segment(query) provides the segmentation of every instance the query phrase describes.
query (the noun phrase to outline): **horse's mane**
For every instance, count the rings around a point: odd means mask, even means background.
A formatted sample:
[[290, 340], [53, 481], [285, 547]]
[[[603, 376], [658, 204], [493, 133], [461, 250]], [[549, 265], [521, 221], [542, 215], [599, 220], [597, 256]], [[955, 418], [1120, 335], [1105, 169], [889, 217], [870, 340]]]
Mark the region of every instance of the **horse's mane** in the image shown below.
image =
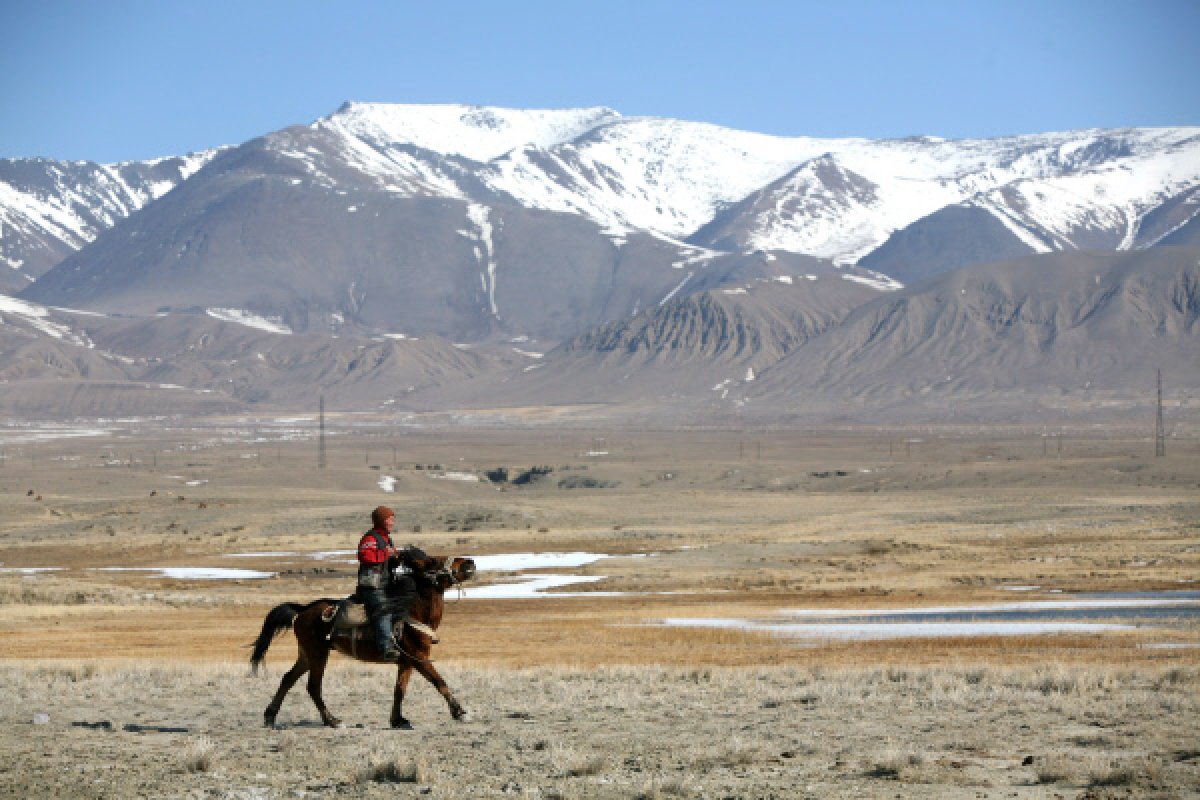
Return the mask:
[[422, 572], [438, 566], [436, 558], [430, 556], [421, 549], [413, 545], [408, 545], [398, 551], [397, 555], [401, 564], [413, 572]]

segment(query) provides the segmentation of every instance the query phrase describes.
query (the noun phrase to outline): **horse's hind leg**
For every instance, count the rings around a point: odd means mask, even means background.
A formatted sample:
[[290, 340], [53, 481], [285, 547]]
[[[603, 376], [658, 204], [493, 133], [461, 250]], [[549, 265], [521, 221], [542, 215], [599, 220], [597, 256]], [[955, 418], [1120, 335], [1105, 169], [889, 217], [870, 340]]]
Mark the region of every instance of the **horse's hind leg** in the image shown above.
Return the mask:
[[264, 723], [266, 727], [274, 727], [276, 723], [276, 717], [286, 695], [302, 675], [309, 670], [308, 661], [303, 652], [301, 652], [292, 668], [286, 673], [281, 681], [279, 688], [272, 700], [264, 712]]
[[325, 648], [318, 648], [311, 658], [311, 669], [307, 684], [307, 690], [325, 725], [329, 727], [338, 727], [341, 723], [340, 719], [332, 715], [325, 706], [322, 696], [322, 686], [323, 674], [328, 660], [329, 650]]

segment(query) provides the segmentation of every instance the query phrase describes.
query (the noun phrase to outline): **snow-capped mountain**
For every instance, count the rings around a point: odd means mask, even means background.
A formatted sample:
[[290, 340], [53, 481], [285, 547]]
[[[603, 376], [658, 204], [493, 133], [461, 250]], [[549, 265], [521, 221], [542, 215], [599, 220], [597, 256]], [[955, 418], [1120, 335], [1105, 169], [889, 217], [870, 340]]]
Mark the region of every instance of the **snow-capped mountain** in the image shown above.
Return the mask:
[[[1057, 250], [1138, 248], [1158, 243], [1187, 244], [1200, 228], [1200, 128], [1093, 130], [957, 141], [924, 137], [890, 140], [779, 137], [678, 120], [623, 116], [607, 107], [547, 110], [351, 103], [311, 124], [286, 128], [219, 153], [151, 165], [176, 177], [141, 187], [82, 191], [114, 169], [91, 164], [80, 176], [46, 161], [41, 218], [60, 220], [47, 262], [110, 227], [22, 292], [24, 297], [46, 303], [104, 310], [210, 307], [241, 309], [301, 331], [348, 326], [378, 332], [435, 333], [462, 341], [529, 335], [558, 341], [672, 299], [741, 277], [754, 260], [786, 254], [866, 267], [908, 282], [968, 264]], [[7, 223], [0, 230], [0, 249], [12, 263], [32, 264], [40, 243]], [[93, 194], [114, 200], [82, 227], [60, 210], [81, 208]], [[10, 218], [33, 191], [0, 208]], [[140, 207], [117, 231], [111, 224]]]
[[21, 289], [67, 256], [93, 240], [97, 236], [192, 175], [219, 151], [212, 150], [185, 156], [107, 165], [88, 162], [61, 162], [43, 159], [0, 159], [0, 289]]
[[[657, 118], [626, 118], [607, 108], [532, 111], [456, 106], [400, 106], [380, 104], [350, 104], [309, 127], [338, 137], [340, 158], [397, 192], [419, 191], [402, 176], [424, 173], [427, 181], [418, 189], [448, 196], [480, 198], [480, 185], [529, 208], [582, 215], [615, 232], [640, 231], [685, 240], [722, 218], [720, 236], [702, 235], [697, 242], [739, 249], [788, 250], [851, 264], [884, 243], [889, 235], [942, 208], [964, 202], [985, 209], [1034, 252], [1097, 246], [1130, 249], [1143, 218], [1171, 197], [1200, 184], [1200, 128], [1073, 131], [983, 140], [944, 140], [924, 137], [901, 140], [786, 138], [728, 129], [708, 124]], [[440, 163], [432, 154], [477, 162], [470, 165]], [[312, 153], [292, 152], [296, 158], [311, 159]]]
[[[347, 103], [335, 113], [310, 125], [313, 130], [325, 130], [342, 136], [347, 142], [358, 141], [383, 153], [399, 145], [410, 145], [445, 155], [459, 156], [478, 162], [492, 161], [516, 149], [529, 146], [544, 149], [567, 143], [606, 123], [620, 119], [618, 112], [604, 107], [554, 110], [522, 110], [454, 105], [405, 105], [370, 103]], [[378, 176], [386, 178], [390, 172], [383, 168]], [[363, 170], [370, 169], [370, 162], [365, 162]]]
[[[681, 120], [624, 117], [609, 108], [522, 110], [477, 107], [349, 103], [305, 128], [291, 128], [265, 137], [268, 150], [294, 163], [307, 177], [332, 185], [363, 181], [402, 196], [437, 196], [493, 203], [502, 198], [532, 209], [582, 215], [617, 236], [637, 231], [724, 249], [786, 250], [852, 264], [885, 243], [890, 235], [946, 207], [963, 204], [984, 210], [1032, 252], [1095, 247], [1127, 249], [1146, 242], [1137, 235], [1146, 217], [1171, 198], [1200, 187], [1200, 128], [1073, 131], [985, 140], [944, 140], [924, 137], [901, 140], [829, 139], [771, 136]], [[0, 259], [31, 277], [184, 179], [214, 156], [215, 151], [173, 159], [115, 165], [65, 164], [40, 160], [0, 161]]]
[[642, 230], [716, 247], [792, 251], [852, 264], [881, 245], [895, 232], [942, 208], [964, 202], [986, 209], [1034, 252], [1098, 246], [1124, 250], [1134, 246], [1140, 221], [1169, 198], [1200, 183], [1200, 129], [1088, 131], [982, 140], [949, 141], [926, 139], [879, 141], [766, 137], [701, 124], [639, 118], [612, 122], [570, 143], [546, 149], [527, 148], [497, 159], [483, 175], [485, 183], [530, 207], [581, 213], [609, 228]]

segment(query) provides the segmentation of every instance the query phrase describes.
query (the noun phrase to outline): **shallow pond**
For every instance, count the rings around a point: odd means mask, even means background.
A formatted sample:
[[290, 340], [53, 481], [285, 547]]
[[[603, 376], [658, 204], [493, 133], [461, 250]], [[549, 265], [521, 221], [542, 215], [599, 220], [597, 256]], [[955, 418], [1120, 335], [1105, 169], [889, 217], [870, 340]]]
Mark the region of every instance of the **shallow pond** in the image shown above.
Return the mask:
[[877, 639], [919, 637], [1024, 635], [1052, 633], [1096, 633], [1193, 623], [1200, 618], [1200, 591], [1172, 591], [1152, 593], [1099, 593], [1060, 599], [945, 607], [877, 609], [783, 609], [774, 618], [666, 618], [661, 624], [674, 627], [699, 627], [749, 630], [805, 639]]

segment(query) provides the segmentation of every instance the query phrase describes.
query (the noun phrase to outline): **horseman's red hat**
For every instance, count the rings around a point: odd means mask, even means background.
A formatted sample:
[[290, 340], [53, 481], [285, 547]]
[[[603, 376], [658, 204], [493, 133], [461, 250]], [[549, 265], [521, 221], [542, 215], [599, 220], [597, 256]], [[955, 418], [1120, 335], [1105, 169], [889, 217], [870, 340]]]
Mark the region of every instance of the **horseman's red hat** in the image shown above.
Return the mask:
[[373, 525], [377, 528], [382, 528], [388, 518], [395, 516], [394, 510], [386, 506], [380, 506], [372, 511], [371, 518]]

